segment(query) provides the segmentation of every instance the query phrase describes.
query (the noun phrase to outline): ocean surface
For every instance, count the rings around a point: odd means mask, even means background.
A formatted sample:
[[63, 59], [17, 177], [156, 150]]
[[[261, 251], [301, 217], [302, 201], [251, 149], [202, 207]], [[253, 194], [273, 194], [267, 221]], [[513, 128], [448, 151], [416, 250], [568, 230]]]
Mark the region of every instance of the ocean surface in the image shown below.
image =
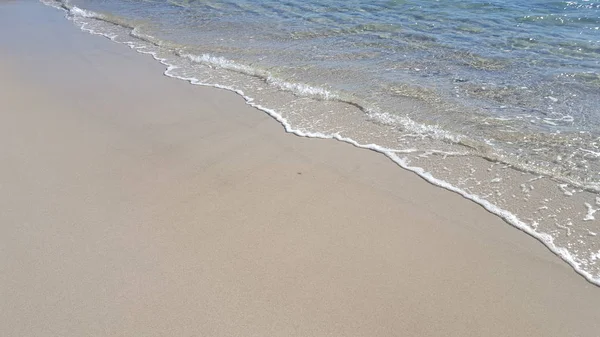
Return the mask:
[[195, 84], [219, 87], [237, 92], [250, 104], [273, 116], [290, 132], [309, 137], [333, 138], [382, 153], [430, 182], [465, 196], [543, 243], [589, 281], [600, 286], [600, 222], [595, 218], [600, 202], [600, 1], [509, 0], [476, 1], [472, 0], [148, 0], [42, 0], [47, 4], [65, 11], [66, 17], [87, 32], [102, 35], [153, 57], [167, 66], [165, 74]]

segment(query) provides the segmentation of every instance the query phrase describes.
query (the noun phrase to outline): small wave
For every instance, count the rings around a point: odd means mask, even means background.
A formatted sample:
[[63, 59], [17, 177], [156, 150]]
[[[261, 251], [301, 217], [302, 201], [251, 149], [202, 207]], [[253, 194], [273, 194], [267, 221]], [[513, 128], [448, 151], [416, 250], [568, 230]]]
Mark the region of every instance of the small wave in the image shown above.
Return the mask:
[[309, 97], [325, 100], [334, 100], [339, 98], [339, 96], [324, 88], [301, 83], [293, 83], [275, 77], [268, 72], [263, 70], [238, 63], [227, 59], [223, 57], [218, 57], [207, 54], [198, 55], [183, 53], [178, 53], [178, 56], [186, 58], [194, 62], [214, 67], [233, 71], [259, 78], [268, 84], [276, 87], [282, 90], [290, 92], [298, 96]]
[[222, 57], [218, 57], [207, 54], [197, 55], [185, 53], [175, 53], [181, 57], [186, 58], [194, 62], [209, 66], [214, 68], [218, 68], [235, 71], [241, 73], [248, 75], [265, 79], [270, 76], [267, 72], [264, 72], [252, 67], [240, 64]]
[[290, 91], [298, 95], [303, 96], [317, 97], [326, 100], [330, 100], [337, 99], [339, 96], [323, 88], [319, 87], [312, 86], [301, 83], [293, 83], [285, 81], [269, 76], [267, 79], [267, 83], [274, 85], [283, 90]]
[[69, 13], [72, 15], [88, 18], [102, 19], [102, 16], [97, 13], [79, 8], [79, 7], [74, 6], [70, 8]]
[[379, 122], [388, 125], [402, 126], [406, 131], [439, 140], [448, 141], [457, 144], [461, 144], [466, 138], [462, 135], [456, 134], [443, 129], [435, 125], [427, 125], [416, 122], [407, 116], [393, 115], [389, 113], [373, 112], [369, 116]]
[[81, 8], [71, 4], [68, 0], [39, 0], [43, 3], [50, 6], [58, 9], [62, 9], [66, 11], [68, 16], [76, 18], [85, 18], [98, 20], [102, 21], [122, 27], [128, 29], [134, 29], [135, 25], [127, 20], [123, 18], [114, 15], [101, 13], [96, 12]]

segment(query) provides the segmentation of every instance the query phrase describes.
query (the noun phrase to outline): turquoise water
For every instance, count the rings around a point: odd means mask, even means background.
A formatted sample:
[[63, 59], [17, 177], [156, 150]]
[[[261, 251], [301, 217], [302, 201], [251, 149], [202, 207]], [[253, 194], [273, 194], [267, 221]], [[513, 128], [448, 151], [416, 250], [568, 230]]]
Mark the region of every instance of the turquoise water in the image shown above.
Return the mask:
[[593, 215], [600, 206], [600, 64], [600, 1], [536, 1], [330, 0], [251, 1], [247, 0], [68, 0], [46, 2], [65, 9], [68, 17], [86, 30], [126, 44], [143, 53], [149, 53], [169, 67], [166, 74], [200, 84], [223, 87], [244, 95], [249, 103], [275, 116], [288, 130], [304, 136], [333, 137], [382, 152], [403, 167], [412, 170], [433, 183], [460, 193], [541, 241], [591, 281], [600, 284], [600, 226]]
[[[533, 169], [540, 167], [588, 187], [598, 189], [600, 167], [594, 167], [592, 176], [581, 162], [587, 157], [600, 155], [597, 142], [600, 119], [600, 4], [589, 1], [415, 1], [376, 1], [368, 0], [340, 1], [231, 1], [218, 0], [190, 1], [72, 0], [71, 5], [117, 16], [139, 27], [139, 34], [178, 44], [190, 54], [223, 57], [259, 71], [268, 71], [284, 81], [323, 87], [371, 111], [409, 117], [419, 123], [438, 126], [451, 133], [467, 137], [485, 149], [481, 154], [496, 152], [512, 164]], [[420, 108], [407, 111], [402, 107], [407, 97], [419, 101]], [[556, 155], [562, 153], [563, 160], [556, 161]]]

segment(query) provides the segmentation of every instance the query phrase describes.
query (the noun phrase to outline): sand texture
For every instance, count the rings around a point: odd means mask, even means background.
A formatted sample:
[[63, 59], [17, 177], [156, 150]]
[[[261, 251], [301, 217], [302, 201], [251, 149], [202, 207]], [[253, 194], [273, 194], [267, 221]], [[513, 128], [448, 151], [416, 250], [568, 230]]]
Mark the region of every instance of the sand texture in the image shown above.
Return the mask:
[[244, 104], [243, 98], [227, 91], [196, 86], [160, 75], [165, 68], [149, 57], [100, 37], [82, 32], [63, 17], [64, 13], [33, 1], [0, 3], [0, 336], [539, 336], [598, 336], [600, 332], [600, 292], [538, 242], [458, 195], [433, 186], [401, 169], [380, 154], [335, 141], [301, 138], [285, 133], [282, 127], [267, 115]]

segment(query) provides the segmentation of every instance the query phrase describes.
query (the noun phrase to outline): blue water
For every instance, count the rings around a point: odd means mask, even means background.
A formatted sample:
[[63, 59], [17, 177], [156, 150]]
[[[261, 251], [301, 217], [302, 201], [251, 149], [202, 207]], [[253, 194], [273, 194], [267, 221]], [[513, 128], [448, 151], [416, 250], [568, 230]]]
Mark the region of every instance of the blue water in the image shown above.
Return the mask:
[[229, 88], [245, 95], [254, 104], [274, 113], [288, 130], [304, 135], [333, 137], [378, 150], [432, 182], [455, 191], [474, 200], [544, 243], [589, 279], [600, 284], [600, 226], [593, 215], [600, 206], [600, 58], [600, 1], [531, 1], [335, 0], [186, 0], [46, 0], [69, 11], [67, 16], [86, 29], [109, 37], [155, 57], [170, 66], [167, 75], [200, 83]]
[[[550, 144], [542, 144], [543, 153], [527, 151], [532, 138], [556, 132], [571, 132], [585, 149], [598, 152], [598, 147], [593, 143], [600, 121], [600, 76], [600, 4], [588, 1], [426, 1], [223, 1], [189, 1], [73, 0], [71, 4], [94, 11], [114, 14], [133, 22], [147, 35], [184, 46], [189, 53], [219, 56], [256, 68], [268, 70], [286, 81], [305, 83], [343, 92], [349, 101], [359, 102], [368, 109], [398, 115], [409, 115], [411, 119], [429, 125], [439, 125], [448, 131], [466, 136], [481, 144], [490, 143], [507, 151], [503, 154], [536, 161], [526, 165], [552, 167], [555, 151], [571, 153], [571, 148], [557, 149], [566, 137], [551, 135]], [[598, 182], [579, 170], [577, 158], [559, 164], [564, 174], [584, 185]], [[398, 96], [414, 98], [424, 103], [423, 108], [411, 113], [403, 110]], [[494, 118], [493, 125], [486, 127], [487, 118]]]

